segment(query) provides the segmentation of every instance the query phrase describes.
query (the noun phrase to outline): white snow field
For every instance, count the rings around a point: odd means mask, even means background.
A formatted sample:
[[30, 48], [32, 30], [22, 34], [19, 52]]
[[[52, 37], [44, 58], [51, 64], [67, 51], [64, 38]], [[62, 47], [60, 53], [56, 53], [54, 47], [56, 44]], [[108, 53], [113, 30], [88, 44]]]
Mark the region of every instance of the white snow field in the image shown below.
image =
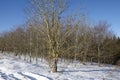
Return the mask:
[[0, 57], [0, 80], [120, 80], [120, 67], [111, 65], [102, 65], [102, 67], [98, 67], [97, 63], [95, 63], [92, 65], [90, 65], [90, 63], [85, 64], [87, 65], [82, 65], [81, 63], [76, 61], [76, 62], [71, 63], [67, 62], [59, 62], [58, 65], [58, 72], [56, 73], [51, 73], [50, 69], [46, 61], [41, 62], [40, 60], [38, 64], [33, 63], [35, 62], [30, 63], [21, 59], [10, 54], [2, 54], [1, 52]]

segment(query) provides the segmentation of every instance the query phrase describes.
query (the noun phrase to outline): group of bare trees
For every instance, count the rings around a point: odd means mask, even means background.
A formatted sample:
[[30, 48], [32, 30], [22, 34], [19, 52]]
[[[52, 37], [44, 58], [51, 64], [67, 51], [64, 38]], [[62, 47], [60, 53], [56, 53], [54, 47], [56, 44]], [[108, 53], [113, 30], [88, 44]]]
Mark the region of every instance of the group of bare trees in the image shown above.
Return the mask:
[[[3, 52], [13, 52], [14, 54], [15, 55], [21, 57], [22, 55], [31, 57], [30, 58], [30, 62], [32, 61], [31, 58], [35, 58], [36, 59], [36, 63], [38, 63], [38, 58], [45, 59], [50, 62], [50, 64], [54, 64], [54, 66], [52, 65], [50, 66], [56, 67], [58, 58], [62, 60], [78, 60], [82, 62], [84, 64], [88, 61], [93, 62], [95, 61], [99, 63], [100, 66], [100, 63], [113, 63], [114, 59], [114, 56], [118, 54], [119, 47], [117, 43], [118, 42], [116, 37], [115, 37], [109, 32], [107, 26], [108, 28], [107, 23], [103, 22], [101, 22], [99, 23], [93, 27], [90, 27], [78, 25], [76, 24], [75, 26], [69, 25], [65, 25], [64, 27], [61, 23], [57, 29], [51, 28], [49, 30], [49, 35], [46, 29], [43, 27], [34, 25], [26, 26], [22, 26], [10, 32], [2, 33], [0, 37], [0, 50]], [[55, 69], [57, 68], [52, 68]]]
[[11, 52], [12, 52], [17, 56], [21, 57], [21, 55], [28, 56], [30, 57], [30, 62], [32, 61], [31, 58], [35, 58], [37, 64], [38, 62], [37, 58], [43, 58], [47, 60], [49, 62], [53, 72], [57, 72], [57, 65], [58, 59], [65, 60], [78, 60], [85, 64], [85, 62], [89, 61], [93, 62], [95, 61], [99, 63], [100, 66], [100, 63], [113, 63], [113, 59], [115, 55], [119, 53], [118, 50], [117, 39], [109, 29], [109, 27], [108, 23], [104, 22], [99, 22], [95, 25], [91, 25], [82, 19], [79, 20], [80, 17], [75, 20], [72, 20], [72, 17], [62, 18], [63, 13], [67, 10], [68, 6], [68, 0], [29, 0], [29, 7], [26, 11], [27, 17], [27, 21], [24, 25], [20, 25], [19, 27], [14, 30], [0, 34], [0, 49], [3, 53], [4, 51]]

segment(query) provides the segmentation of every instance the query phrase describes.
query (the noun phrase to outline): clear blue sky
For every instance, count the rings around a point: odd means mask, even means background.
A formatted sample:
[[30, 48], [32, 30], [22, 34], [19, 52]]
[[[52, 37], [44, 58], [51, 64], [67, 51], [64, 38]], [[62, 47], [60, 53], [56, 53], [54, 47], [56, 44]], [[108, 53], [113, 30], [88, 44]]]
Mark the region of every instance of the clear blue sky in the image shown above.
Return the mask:
[[[93, 21], [94, 22], [96, 22], [100, 20], [105, 20], [109, 23], [111, 24], [111, 28], [117, 36], [120, 36], [120, 27], [119, 29], [120, 25], [120, 0], [70, 0], [72, 1], [71, 8], [75, 9], [74, 5], [75, 6], [79, 5], [78, 6], [82, 4], [82, 5], [86, 6], [86, 9], [90, 17]], [[14, 26], [21, 24], [25, 21], [25, 17], [24, 12], [23, 10], [26, 5], [26, 0], [0, 0], [0, 32], [6, 31], [9, 30]]]
[[18, 25], [22, 24], [25, 20], [25, 18], [23, 10], [26, 5], [26, 1], [24, 0], [0, 0], [0, 32], [6, 31], [10, 30], [14, 25], [14, 28], [17, 24]]

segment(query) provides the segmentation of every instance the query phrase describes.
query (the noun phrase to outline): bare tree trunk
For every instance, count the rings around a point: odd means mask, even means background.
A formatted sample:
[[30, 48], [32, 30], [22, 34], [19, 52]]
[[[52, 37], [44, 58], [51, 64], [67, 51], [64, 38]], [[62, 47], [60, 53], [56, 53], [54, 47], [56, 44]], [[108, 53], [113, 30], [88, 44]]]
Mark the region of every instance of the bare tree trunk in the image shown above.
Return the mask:
[[100, 49], [98, 45], [98, 66], [100, 66]]
[[58, 60], [59, 59], [55, 58], [53, 60], [52, 72], [57, 72], [57, 64]]
[[86, 53], [87, 55], [86, 51], [84, 54], [83, 52], [83, 59], [82, 64], [85, 65], [86, 59]]
[[32, 35], [31, 37], [32, 33], [31, 35], [31, 30], [30, 28], [29, 34], [30, 38], [29, 41], [29, 45], [30, 53], [29, 51], [30, 62], [31, 64], [32, 53], [31, 51], [32, 47], [31, 49], [32, 45]]

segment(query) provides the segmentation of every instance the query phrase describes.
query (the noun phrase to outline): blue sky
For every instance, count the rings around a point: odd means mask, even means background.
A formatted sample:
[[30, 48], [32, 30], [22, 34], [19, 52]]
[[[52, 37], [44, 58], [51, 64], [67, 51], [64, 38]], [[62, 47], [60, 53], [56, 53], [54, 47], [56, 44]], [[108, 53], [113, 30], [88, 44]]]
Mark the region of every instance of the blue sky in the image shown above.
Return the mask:
[[25, 0], [0, 0], [0, 32], [11, 30], [13, 27], [13, 26], [16, 27], [18, 25], [22, 24], [25, 20], [25, 16], [23, 10], [26, 4]]
[[116, 35], [119, 36], [120, 36], [120, 21], [119, 23], [120, 19], [120, 0], [84, 0], [87, 2], [85, 2], [87, 6], [88, 10], [87, 8], [89, 15], [93, 21], [105, 20], [106, 21], [110, 24], [111, 24], [111, 28]]
[[[120, 36], [120, 27], [119, 29], [120, 23], [120, 0], [71, 0], [72, 2], [71, 7], [72, 9], [76, 8], [81, 5], [86, 7], [86, 12], [87, 10], [88, 14], [94, 23], [95, 22], [96, 22], [100, 20], [107, 21], [110, 25], [111, 23], [111, 28], [116, 35], [119, 36]], [[0, 32], [7, 31], [16, 26], [21, 24], [25, 21], [25, 17], [23, 9], [25, 8], [26, 4], [26, 0], [0, 0]]]

